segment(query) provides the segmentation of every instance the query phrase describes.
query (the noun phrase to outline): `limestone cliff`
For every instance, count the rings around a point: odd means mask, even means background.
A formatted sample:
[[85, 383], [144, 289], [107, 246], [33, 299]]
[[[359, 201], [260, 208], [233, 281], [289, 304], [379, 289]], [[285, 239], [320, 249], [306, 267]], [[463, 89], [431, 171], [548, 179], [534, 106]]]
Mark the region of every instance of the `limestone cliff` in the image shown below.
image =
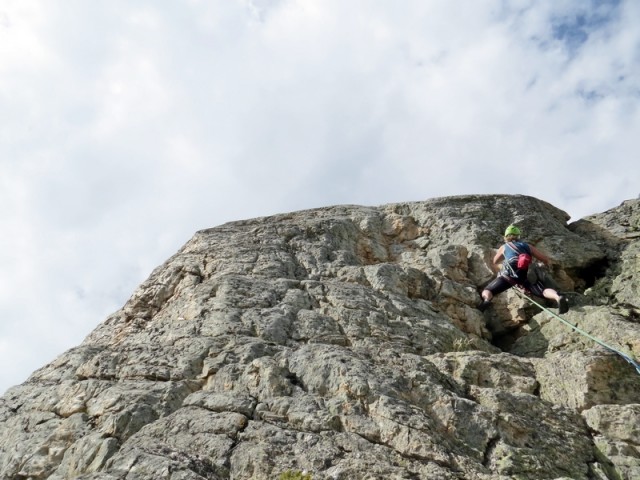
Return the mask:
[[484, 315], [476, 309], [479, 288], [493, 277], [488, 263], [507, 223], [518, 223], [527, 239], [556, 259], [550, 273], [572, 303], [568, 321], [640, 358], [640, 202], [635, 199], [607, 212], [569, 224], [567, 214], [547, 203], [527, 196], [461, 196], [375, 207], [337, 206], [230, 223], [197, 233], [180, 251], [152, 273], [121, 309], [105, 320], [85, 341], [34, 373], [24, 384], [12, 388], [0, 400], [0, 479], [158, 480], [275, 479], [298, 471], [319, 479], [590, 479], [640, 479], [640, 376], [628, 363], [573, 331], [511, 292], [500, 295]]

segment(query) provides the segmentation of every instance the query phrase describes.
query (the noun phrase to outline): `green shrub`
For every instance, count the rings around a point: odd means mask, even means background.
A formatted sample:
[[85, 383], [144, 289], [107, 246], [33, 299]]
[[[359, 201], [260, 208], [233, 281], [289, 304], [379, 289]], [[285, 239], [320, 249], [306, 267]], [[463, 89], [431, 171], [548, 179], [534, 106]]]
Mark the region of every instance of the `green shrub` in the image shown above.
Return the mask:
[[311, 474], [306, 474], [300, 471], [287, 471], [285, 472], [281, 473], [277, 480], [312, 480], [312, 478]]

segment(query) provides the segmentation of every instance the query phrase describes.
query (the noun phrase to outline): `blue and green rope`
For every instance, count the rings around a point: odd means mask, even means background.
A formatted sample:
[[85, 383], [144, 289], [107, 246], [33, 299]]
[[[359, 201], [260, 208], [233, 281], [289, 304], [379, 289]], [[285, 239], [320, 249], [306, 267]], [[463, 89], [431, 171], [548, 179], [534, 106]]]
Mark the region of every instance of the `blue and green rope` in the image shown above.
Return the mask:
[[621, 351], [615, 348], [601, 340], [593, 336], [559, 316], [542, 305], [532, 298], [526, 295], [517, 288], [515, 288], [516, 293], [520, 296], [524, 298], [567, 325], [575, 331], [595, 342], [612, 352], [620, 356], [635, 368], [639, 375], [640, 373], [640, 365], [636, 359], [631, 355]]

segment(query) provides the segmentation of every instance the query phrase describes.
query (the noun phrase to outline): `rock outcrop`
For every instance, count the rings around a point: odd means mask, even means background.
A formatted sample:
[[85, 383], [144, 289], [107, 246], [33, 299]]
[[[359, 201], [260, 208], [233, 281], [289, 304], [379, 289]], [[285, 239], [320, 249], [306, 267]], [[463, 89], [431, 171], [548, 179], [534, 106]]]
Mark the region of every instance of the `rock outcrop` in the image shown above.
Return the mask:
[[556, 259], [550, 272], [560, 289], [568, 293], [572, 307], [565, 319], [607, 342], [640, 358], [640, 202], [635, 199], [607, 212], [568, 224], [568, 215], [547, 203], [527, 196], [461, 196], [377, 207], [337, 206], [231, 223], [197, 233], [180, 251], [152, 273], [121, 309], [105, 320], [85, 341], [34, 373], [24, 384], [11, 388], [0, 400], [0, 479], [43, 479], [126, 480], [276, 479], [285, 475], [319, 479], [532, 479], [640, 479], [640, 376], [628, 363], [575, 332], [510, 291], [497, 297], [492, 308], [483, 314], [478, 311], [479, 289], [493, 277], [489, 261], [507, 223], [518, 223], [527, 239]]

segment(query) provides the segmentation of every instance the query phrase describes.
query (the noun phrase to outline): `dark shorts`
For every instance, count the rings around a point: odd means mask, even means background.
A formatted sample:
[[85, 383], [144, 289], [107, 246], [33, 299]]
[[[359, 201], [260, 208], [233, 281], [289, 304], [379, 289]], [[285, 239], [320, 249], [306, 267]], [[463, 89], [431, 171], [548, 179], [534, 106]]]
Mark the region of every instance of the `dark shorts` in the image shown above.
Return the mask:
[[546, 288], [542, 282], [538, 281], [533, 284], [526, 279], [516, 279], [508, 278], [502, 275], [498, 275], [498, 277], [488, 284], [485, 288], [485, 290], [489, 290], [494, 296], [505, 291], [514, 286], [520, 286], [526, 291], [536, 296], [543, 298], [543, 292]]

